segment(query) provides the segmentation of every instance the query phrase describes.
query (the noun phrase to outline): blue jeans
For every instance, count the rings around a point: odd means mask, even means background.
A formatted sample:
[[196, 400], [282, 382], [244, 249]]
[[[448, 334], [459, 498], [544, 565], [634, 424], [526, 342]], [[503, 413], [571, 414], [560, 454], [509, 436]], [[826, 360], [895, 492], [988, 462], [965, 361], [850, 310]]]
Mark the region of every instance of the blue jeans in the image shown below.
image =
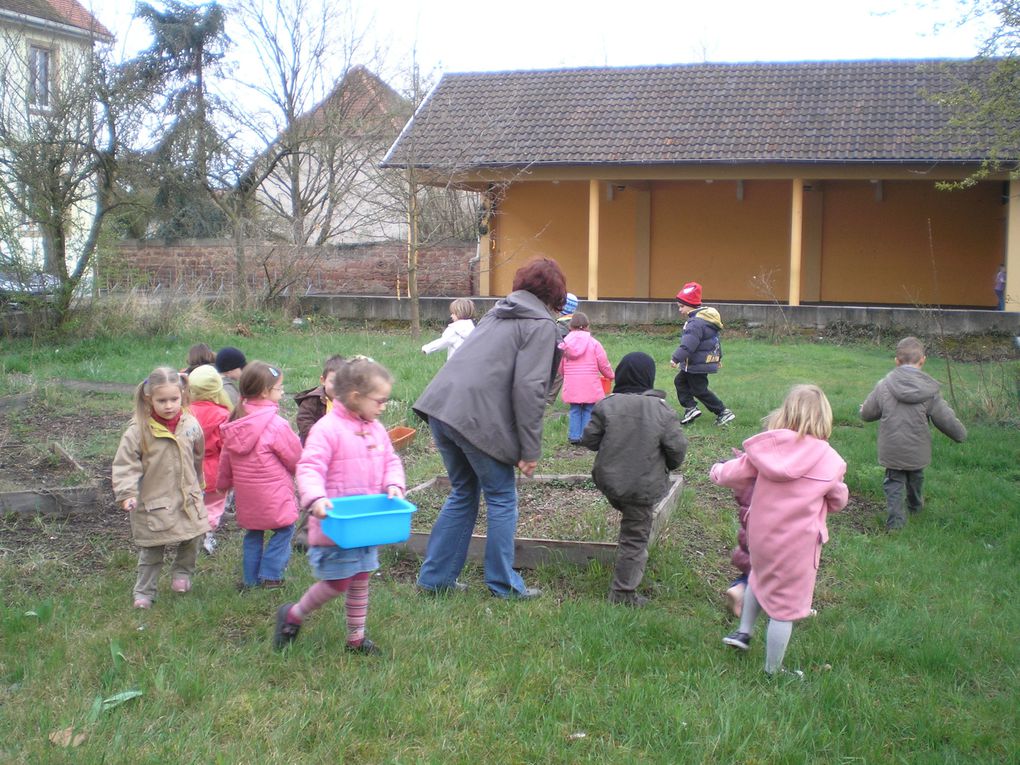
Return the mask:
[[294, 525], [290, 524], [284, 527], [273, 529], [271, 536], [263, 549], [265, 530], [246, 530], [243, 539], [243, 580], [247, 586], [257, 586], [263, 580], [282, 580], [291, 552], [291, 541], [294, 531]]
[[523, 579], [513, 568], [516, 526], [518, 517], [515, 466], [499, 462], [470, 444], [460, 433], [436, 418], [430, 416], [429, 423], [435, 444], [442, 457], [451, 485], [451, 490], [433, 527], [427, 546], [425, 559], [418, 576], [418, 585], [424, 589], [435, 591], [452, 588], [464, 566], [472, 533], [476, 524], [481, 492], [485, 497], [487, 508], [487, 535], [484, 560], [485, 583], [495, 596], [507, 598], [526, 589]]
[[594, 403], [571, 403], [569, 411], [568, 441], [579, 441], [587, 424], [590, 421]]

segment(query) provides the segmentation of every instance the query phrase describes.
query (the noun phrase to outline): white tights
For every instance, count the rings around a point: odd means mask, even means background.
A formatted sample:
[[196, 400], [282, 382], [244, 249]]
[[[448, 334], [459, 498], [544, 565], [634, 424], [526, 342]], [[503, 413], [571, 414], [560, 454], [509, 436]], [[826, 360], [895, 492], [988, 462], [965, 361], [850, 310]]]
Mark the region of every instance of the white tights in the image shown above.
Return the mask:
[[[785, 653], [792, 633], [793, 622], [777, 620], [770, 617], [766, 635], [766, 647], [765, 670], [767, 674], [773, 674], [780, 670]], [[745, 591], [739, 631], [749, 635], [753, 634], [754, 625], [762, 609], [748, 581]]]

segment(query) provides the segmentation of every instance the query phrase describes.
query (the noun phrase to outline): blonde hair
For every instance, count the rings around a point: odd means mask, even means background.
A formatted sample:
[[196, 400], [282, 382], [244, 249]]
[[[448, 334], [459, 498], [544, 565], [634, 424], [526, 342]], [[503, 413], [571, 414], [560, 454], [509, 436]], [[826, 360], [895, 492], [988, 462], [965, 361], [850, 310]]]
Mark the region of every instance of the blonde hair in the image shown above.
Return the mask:
[[[134, 394], [134, 420], [138, 425], [142, 425], [148, 420], [152, 413], [151, 398], [152, 392], [155, 388], [166, 385], [175, 385], [180, 389], [182, 398], [182, 409], [189, 404], [187, 390], [183, 379], [178, 371], [170, 367], [163, 366], [155, 368], [136, 388]], [[143, 428], [141, 432], [146, 433], [147, 428]]]
[[283, 375], [282, 370], [265, 362], [259, 361], [251, 361], [245, 366], [238, 383], [240, 399], [231, 416], [231, 421], [243, 418], [247, 413], [243, 404], [246, 399], [257, 399], [262, 398], [264, 393], [282, 379]]
[[900, 340], [896, 347], [895, 359], [901, 364], [912, 365], [918, 365], [925, 356], [925, 350], [923, 344], [915, 337], [910, 336]]
[[375, 388], [378, 381], [392, 384], [393, 378], [391, 374], [385, 367], [369, 357], [363, 356], [354, 356], [340, 369], [336, 373], [334, 380], [334, 388], [335, 398], [346, 404], [351, 394], [356, 392], [365, 395], [370, 394]]
[[793, 387], [787, 395], [782, 405], [767, 416], [765, 420], [766, 430], [787, 429], [797, 432], [801, 437], [807, 435], [823, 440], [828, 440], [832, 431], [833, 417], [830, 403], [821, 388], [812, 384], [801, 384]]
[[450, 313], [458, 319], [469, 319], [473, 317], [475, 313], [475, 307], [473, 301], [467, 298], [458, 298], [451, 302], [450, 307]]

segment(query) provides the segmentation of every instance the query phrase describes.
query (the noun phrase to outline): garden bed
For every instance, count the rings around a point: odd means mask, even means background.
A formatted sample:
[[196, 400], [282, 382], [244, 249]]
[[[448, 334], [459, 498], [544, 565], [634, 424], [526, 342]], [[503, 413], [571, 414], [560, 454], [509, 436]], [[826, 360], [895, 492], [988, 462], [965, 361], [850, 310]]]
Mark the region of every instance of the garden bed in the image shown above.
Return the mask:
[[[619, 529], [619, 514], [596, 488], [588, 475], [553, 475], [522, 479], [518, 483], [519, 513], [515, 552], [515, 568], [530, 568], [556, 560], [585, 565], [592, 560], [607, 562], [614, 560]], [[424, 554], [431, 528], [449, 492], [449, 480], [444, 475], [408, 490], [407, 498], [419, 508], [412, 521], [412, 535], [404, 547], [420, 555]], [[656, 507], [651, 540], [652, 545], [676, 505], [683, 483], [681, 476], [671, 476], [670, 489]], [[468, 558], [483, 561], [485, 541], [485, 499], [480, 506], [476, 530], [469, 545]]]

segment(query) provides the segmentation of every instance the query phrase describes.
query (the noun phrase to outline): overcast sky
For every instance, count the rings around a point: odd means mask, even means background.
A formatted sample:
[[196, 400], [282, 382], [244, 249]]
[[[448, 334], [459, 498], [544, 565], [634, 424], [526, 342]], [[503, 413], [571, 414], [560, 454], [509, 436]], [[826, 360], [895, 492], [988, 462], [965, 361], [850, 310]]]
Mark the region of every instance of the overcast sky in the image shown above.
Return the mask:
[[[392, 67], [414, 47], [423, 70], [460, 71], [667, 64], [711, 61], [724, 62], [903, 58], [968, 57], [976, 54], [981, 28], [975, 24], [959, 29], [960, 10], [957, 0], [642, 0], [516, 0], [510, 3], [488, 3], [481, 0], [353, 0], [363, 18], [375, 17], [371, 32], [391, 51]], [[146, 45], [146, 27], [131, 19], [134, 0], [84, 0], [130, 53]]]

